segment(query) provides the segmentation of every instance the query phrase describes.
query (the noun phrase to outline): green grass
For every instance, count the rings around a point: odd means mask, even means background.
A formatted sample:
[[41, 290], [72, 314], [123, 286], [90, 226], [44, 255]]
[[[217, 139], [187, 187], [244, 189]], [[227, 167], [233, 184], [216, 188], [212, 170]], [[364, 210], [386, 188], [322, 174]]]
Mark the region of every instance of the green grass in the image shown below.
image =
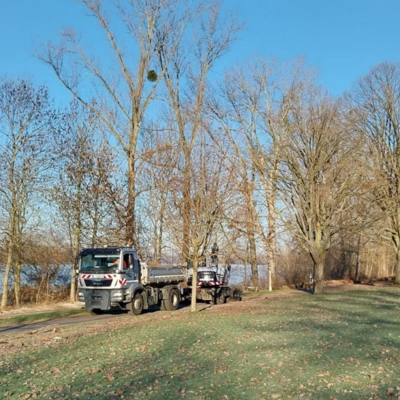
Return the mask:
[[29, 314], [19, 315], [11, 317], [8, 317], [0, 319], [0, 326], [16, 325], [26, 323], [30, 323], [49, 320], [64, 317], [83, 314], [87, 314], [87, 311], [82, 309], [75, 309], [71, 310], [63, 310], [48, 312], [44, 312], [33, 314]]
[[154, 321], [155, 314], [143, 315], [132, 320], [131, 326], [76, 338], [71, 344], [27, 352], [0, 358], [0, 391], [10, 399], [28, 398], [53, 399], [181, 399], [253, 400], [260, 399], [386, 399], [388, 388], [394, 388], [395, 399], [398, 395], [396, 387], [400, 386], [400, 290], [395, 288], [363, 291], [334, 292], [320, 296], [304, 296], [274, 300], [249, 301], [241, 303], [237, 312], [230, 305], [215, 307], [208, 311], [182, 316], [182, 311]]

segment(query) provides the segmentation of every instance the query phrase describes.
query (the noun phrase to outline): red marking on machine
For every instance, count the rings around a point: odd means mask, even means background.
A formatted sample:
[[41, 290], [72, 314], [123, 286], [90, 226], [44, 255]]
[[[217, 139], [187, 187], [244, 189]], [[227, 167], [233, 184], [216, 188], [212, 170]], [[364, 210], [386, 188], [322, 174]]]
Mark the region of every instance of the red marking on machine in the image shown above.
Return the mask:
[[125, 285], [127, 281], [127, 279], [120, 279], [119, 282], [121, 285]]

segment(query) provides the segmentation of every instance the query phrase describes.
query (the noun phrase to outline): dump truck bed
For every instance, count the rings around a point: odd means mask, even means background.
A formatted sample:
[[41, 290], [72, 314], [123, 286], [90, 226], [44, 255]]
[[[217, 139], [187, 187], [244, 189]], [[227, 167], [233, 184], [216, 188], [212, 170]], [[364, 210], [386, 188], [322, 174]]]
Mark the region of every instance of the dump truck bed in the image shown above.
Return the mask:
[[153, 266], [149, 266], [143, 263], [142, 262], [141, 273], [141, 279], [142, 283], [147, 285], [165, 283], [180, 283], [186, 281], [187, 277], [184, 267], [178, 266], [167, 266], [161, 265]]

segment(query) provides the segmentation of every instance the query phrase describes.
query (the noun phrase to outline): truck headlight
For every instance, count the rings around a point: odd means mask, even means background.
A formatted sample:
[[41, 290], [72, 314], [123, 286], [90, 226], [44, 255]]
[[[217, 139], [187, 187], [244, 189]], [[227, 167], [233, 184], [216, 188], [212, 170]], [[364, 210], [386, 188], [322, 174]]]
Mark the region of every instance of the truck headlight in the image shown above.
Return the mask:
[[121, 301], [123, 300], [123, 293], [121, 292], [113, 292], [112, 295], [112, 300]]

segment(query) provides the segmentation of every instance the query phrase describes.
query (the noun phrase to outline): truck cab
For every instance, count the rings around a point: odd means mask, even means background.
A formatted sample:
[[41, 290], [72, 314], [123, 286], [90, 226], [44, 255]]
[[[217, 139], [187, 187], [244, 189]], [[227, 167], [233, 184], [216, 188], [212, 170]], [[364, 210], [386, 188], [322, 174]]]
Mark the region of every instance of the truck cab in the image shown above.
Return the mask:
[[109, 310], [112, 305], [123, 305], [127, 300], [127, 295], [130, 294], [132, 287], [139, 287], [141, 279], [141, 272], [136, 250], [128, 248], [108, 247], [106, 248], [92, 248], [82, 250], [78, 257], [77, 268], [78, 266], [78, 299], [85, 303], [85, 308], [97, 314], [96, 310]]

